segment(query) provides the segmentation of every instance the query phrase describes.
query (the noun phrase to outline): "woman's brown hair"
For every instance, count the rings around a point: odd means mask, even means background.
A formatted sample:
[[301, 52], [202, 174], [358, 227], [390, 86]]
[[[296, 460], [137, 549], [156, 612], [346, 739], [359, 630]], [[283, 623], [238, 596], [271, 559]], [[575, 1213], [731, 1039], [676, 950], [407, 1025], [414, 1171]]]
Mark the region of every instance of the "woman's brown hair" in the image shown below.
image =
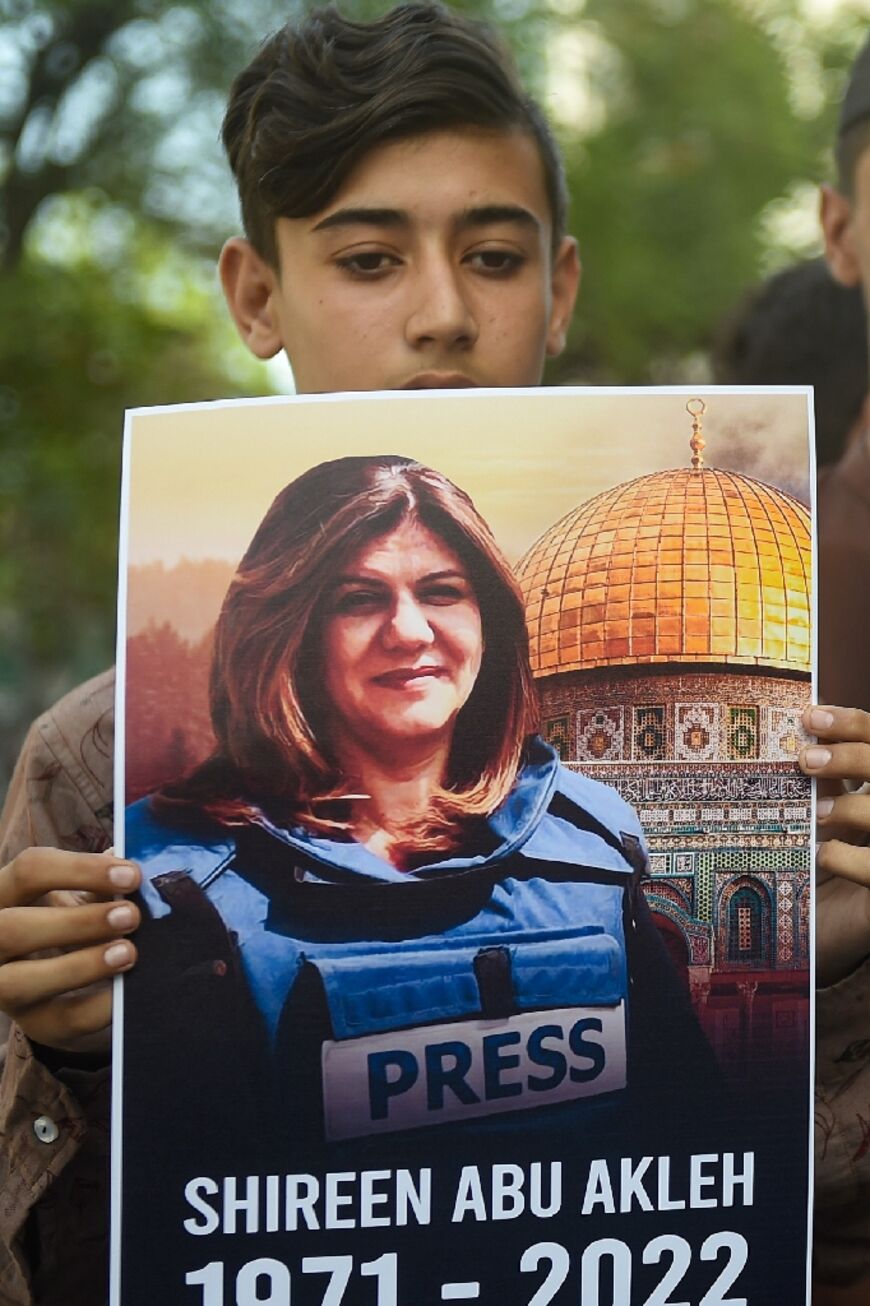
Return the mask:
[[445, 786], [433, 796], [427, 818], [408, 832], [408, 852], [455, 848], [469, 819], [491, 813], [507, 795], [517, 775], [527, 737], [537, 726], [537, 704], [529, 663], [523, 600], [512, 572], [470, 498], [440, 473], [402, 456], [346, 457], [313, 467], [280, 491], [259, 527], [227, 592], [216, 628], [210, 684], [211, 715], [218, 748], [189, 778], [163, 788], [154, 805], [165, 814], [192, 807], [223, 824], [239, 824], [264, 813], [274, 820], [323, 832], [350, 827], [335, 805], [347, 788], [325, 743], [320, 637], [328, 589], [347, 562], [366, 544], [412, 518], [434, 532], [455, 552], [466, 568], [480, 608], [485, 651], [477, 681], [456, 722]]

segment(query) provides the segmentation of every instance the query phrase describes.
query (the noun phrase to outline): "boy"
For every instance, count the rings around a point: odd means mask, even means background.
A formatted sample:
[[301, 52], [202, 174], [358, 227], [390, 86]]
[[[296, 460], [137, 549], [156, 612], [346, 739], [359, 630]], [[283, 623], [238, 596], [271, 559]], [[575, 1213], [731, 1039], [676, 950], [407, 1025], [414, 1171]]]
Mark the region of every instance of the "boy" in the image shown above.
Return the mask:
[[[565, 187], [559, 155], [539, 108], [524, 94], [506, 54], [489, 31], [431, 3], [400, 6], [372, 24], [350, 23], [331, 9], [316, 12], [269, 40], [232, 88], [223, 137], [239, 188], [247, 238], [228, 241], [219, 261], [223, 288], [242, 338], [258, 357], [286, 348], [300, 392], [537, 384], [546, 358], [562, 349], [580, 278], [576, 244], [565, 232]], [[70, 695], [34, 725], [23, 750], [0, 826], [0, 1008], [16, 1019], [0, 1099], [0, 1131], [4, 1132], [0, 1218], [0, 1299], [12, 1306], [33, 1300], [70, 1306], [102, 1300], [105, 1291], [107, 1058], [111, 995], [106, 979], [133, 964], [137, 908], [109, 897], [136, 888], [139, 871], [104, 851], [111, 839], [112, 674], [107, 673]], [[49, 893], [54, 911], [32, 905]]]

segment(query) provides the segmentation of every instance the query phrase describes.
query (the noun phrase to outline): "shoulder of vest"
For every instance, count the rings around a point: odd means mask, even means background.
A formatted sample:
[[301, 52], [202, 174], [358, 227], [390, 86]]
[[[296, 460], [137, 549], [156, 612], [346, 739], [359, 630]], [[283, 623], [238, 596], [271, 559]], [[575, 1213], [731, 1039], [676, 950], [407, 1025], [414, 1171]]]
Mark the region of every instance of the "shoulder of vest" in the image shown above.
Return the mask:
[[642, 849], [642, 834], [637, 816], [614, 789], [560, 767], [547, 809], [534, 832], [522, 847], [523, 856], [533, 861], [573, 866], [631, 877], [637, 869], [638, 859], [637, 849]]
[[165, 916], [169, 909], [154, 887], [153, 880], [172, 872], [182, 872], [201, 885], [210, 880], [235, 855], [235, 840], [229, 832], [216, 826], [212, 835], [170, 824], [158, 818], [151, 809], [150, 799], [145, 797], [125, 810], [125, 855], [140, 865], [143, 873], [142, 895], [153, 917]]
[[640, 821], [633, 807], [623, 799], [614, 787], [592, 779], [585, 775], [560, 766], [553, 795], [560, 795], [579, 807], [616, 835], [627, 834], [642, 837]]

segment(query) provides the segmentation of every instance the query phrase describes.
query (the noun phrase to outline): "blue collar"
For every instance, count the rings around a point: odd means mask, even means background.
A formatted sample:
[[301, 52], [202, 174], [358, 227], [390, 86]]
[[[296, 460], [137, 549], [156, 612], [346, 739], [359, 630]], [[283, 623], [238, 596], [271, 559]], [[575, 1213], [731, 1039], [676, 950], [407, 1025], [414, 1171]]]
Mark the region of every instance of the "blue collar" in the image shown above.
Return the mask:
[[[422, 877], [455, 873], [497, 863], [509, 857], [523, 845], [539, 827], [555, 791], [560, 770], [559, 759], [553, 748], [537, 737], [530, 743], [526, 761], [516, 783], [502, 804], [486, 821], [496, 845], [488, 851], [449, 857], [415, 868], [414, 877]], [[300, 827], [286, 828], [277, 825], [261, 815], [256, 824], [277, 840], [332, 870], [346, 870], [354, 875], [384, 881], [408, 881], [408, 874], [394, 868], [362, 845], [351, 840], [336, 840], [315, 835]]]

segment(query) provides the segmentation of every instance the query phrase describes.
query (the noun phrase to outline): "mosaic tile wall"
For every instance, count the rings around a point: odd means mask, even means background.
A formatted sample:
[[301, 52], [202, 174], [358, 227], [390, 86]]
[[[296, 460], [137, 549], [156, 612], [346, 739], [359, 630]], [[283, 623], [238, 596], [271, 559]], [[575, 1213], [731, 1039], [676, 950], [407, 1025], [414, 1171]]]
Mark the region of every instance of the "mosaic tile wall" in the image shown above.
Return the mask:
[[537, 681], [541, 700], [543, 733], [548, 739], [558, 732], [560, 756], [580, 762], [645, 761], [742, 761], [746, 760], [793, 761], [807, 739], [799, 716], [810, 695], [809, 680], [726, 674], [719, 671], [710, 674], [594, 677], [561, 675]]
[[805, 737], [799, 716], [810, 695], [809, 680], [727, 672], [719, 668], [691, 673], [560, 675], [537, 681], [542, 701], [543, 733], [551, 739], [566, 763], [616, 787], [639, 813], [650, 849], [651, 878], [645, 887], [651, 910], [683, 936], [691, 975], [736, 972], [804, 971], [808, 968], [811, 784], [793, 765]]

